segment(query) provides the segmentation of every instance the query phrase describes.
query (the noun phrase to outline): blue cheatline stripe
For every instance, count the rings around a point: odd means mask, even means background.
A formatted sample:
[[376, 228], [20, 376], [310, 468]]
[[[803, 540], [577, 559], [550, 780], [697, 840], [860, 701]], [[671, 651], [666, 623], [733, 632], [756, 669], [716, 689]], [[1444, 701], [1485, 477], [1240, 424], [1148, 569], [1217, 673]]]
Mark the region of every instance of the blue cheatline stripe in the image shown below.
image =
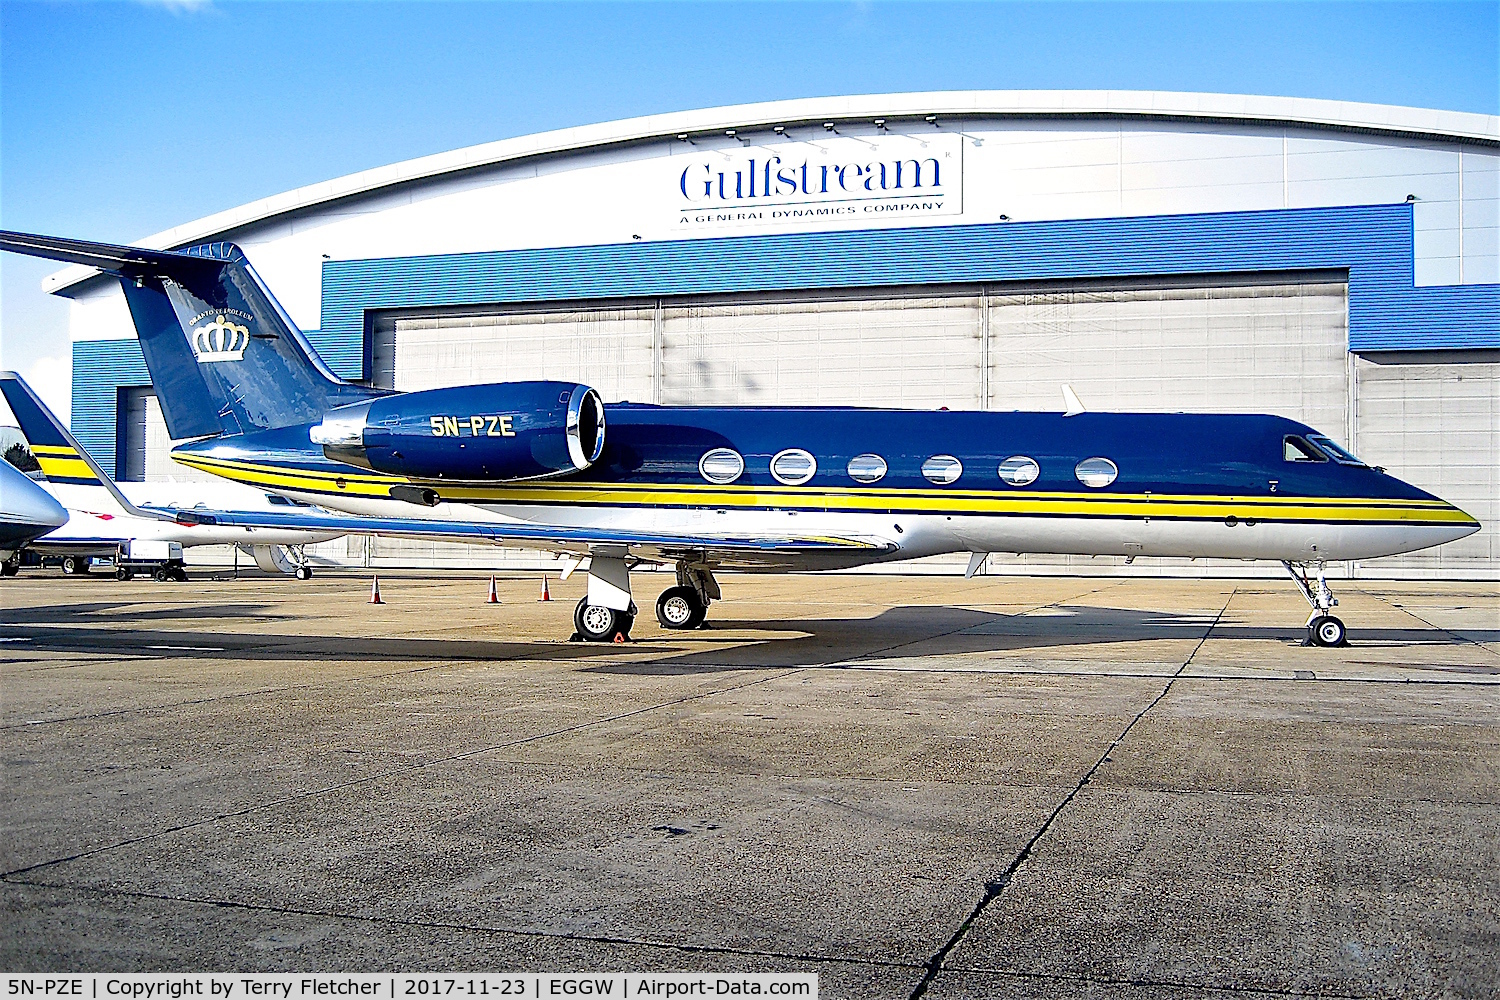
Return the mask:
[[1356, 351], [1500, 348], [1500, 285], [1414, 287], [1413, 207], [1401, 204], [1367, 206], [790, 234], [327, 262], [323, 266], [322, 337], [361, 351], [367, 311], [379, 309], [781, 290], [1309, 269], [1347, 269], [1350, 276], [1350, 348]]

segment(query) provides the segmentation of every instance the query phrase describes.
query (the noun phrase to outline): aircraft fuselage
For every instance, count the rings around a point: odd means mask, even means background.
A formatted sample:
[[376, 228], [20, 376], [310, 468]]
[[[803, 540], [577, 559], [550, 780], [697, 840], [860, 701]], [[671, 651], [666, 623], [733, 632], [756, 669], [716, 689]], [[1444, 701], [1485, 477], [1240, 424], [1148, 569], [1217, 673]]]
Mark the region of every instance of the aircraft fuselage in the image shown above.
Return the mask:
[[[1461, 510], [1395, 477], [1312, 446], [1310, 459], [1287, 440], [1305, 443], [1318, 432], [1295, 421], [1268, 415], [920, 411], [854, 408], [667, 407], [615, 403], [606, 407], [608, 432], [601, 457], [591, 468], [564, 477], [518, 482], [464, 482], [385, 475], [328, 459], [302, 426], [198, 442], [175, 450], [177, 460], [219, 475], [281, 490], [330, 508], [375, 516], [453, 518], [458, 504], [478, 517], [633, 530], [784, 532], [794, 517], [796, 532], [867, 535], [895, 543], [879, 553], [809, 553], [794, 560], [800, 568], [819, 569], [953, 552], [1064, 553], [1317, 561], [1372, 558], [1440, 544], [1476, 531], [1479, 524]], [[441, 501], [433, 507], [392, 498], [428, 489]]]

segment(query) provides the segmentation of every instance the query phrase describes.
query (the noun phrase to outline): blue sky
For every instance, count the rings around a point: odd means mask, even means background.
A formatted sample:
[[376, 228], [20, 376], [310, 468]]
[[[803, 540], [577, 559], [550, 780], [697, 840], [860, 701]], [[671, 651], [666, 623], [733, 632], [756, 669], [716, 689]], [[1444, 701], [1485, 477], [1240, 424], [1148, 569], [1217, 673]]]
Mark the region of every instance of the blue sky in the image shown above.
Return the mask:
[[[1500, 1], [1463, 3], [741, 3], [233, 2], [57, 2], [0, 0], [0, 227], [124, 242], [280, 191], [407, 158], [532, 132], [658, 112], [797, 97], [930, 90], [1001, 89], [1140, 89], [1301, 96], [1500, 114]], [[0, 262], [0, 366], [29, 372], [48, 401], [66, 411], [69, 350], [65, 301], [42, 293], [37, 284], [54, 266], [6, 254]]]

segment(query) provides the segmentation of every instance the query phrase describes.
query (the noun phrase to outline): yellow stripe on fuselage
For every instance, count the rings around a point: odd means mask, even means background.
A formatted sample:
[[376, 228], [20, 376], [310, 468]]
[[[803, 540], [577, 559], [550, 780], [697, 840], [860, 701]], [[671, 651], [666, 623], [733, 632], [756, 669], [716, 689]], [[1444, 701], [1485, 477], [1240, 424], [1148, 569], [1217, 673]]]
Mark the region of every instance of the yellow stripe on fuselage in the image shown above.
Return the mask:
[[789, 509], [849, 512], [932, 512], [963, 515], [1061, 516], [1180, 519], [1220, 519], [1230, 516], [1248, 520], [1342, 523], [1399, 522], [1418, 524], [1473, 524], [1469, 515], [1440, 500], [1263, 496], [1256, 497], [1183, 495], [985, 492], [920, 489], [808, 488], [682, 484], [545, 482], [520, 485], [458, 485], [374, 474], [324, 472], [184, 455], [173, 457], [187, 465], [246, 483], [307, 492], [386, 499], [392, 486], [410, 485], [437, 488], [445, 500], [474, 503], [575, 506], [666, 506], [729, 509]]

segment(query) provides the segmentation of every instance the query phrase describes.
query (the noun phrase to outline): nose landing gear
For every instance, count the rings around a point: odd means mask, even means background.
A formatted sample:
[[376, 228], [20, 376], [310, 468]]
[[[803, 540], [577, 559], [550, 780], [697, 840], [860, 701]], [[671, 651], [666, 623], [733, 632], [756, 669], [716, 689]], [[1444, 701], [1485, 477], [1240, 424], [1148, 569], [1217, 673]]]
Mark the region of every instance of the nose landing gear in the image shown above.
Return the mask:
[[1307, 636], [1303, 644], [1324, 647], [1347, 646], [1345, 625], [1341, 620], [1328, 612], [1339, 603], [1325, 580], [1323, 563], [1314, 563], [1316, 576], [1314, 580], [1309, 580], [1304, 566], [1301, 570], [1290, 561], [1283, 561], [1283, 565], [1313, 610], [1306, 624]]

